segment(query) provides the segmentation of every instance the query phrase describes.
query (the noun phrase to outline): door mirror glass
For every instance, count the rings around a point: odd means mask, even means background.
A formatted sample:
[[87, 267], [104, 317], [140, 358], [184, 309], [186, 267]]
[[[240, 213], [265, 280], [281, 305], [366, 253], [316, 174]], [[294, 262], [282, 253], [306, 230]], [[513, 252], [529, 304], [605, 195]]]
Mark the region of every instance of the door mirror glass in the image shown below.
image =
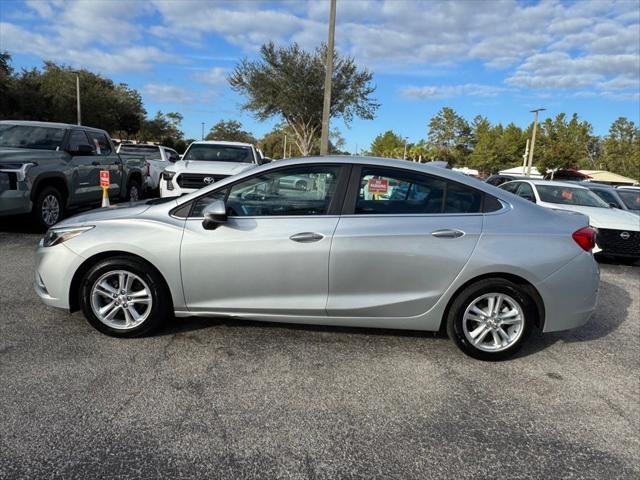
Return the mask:
[[202, 224], [204, 228], [208, 230], [212, 230], [216, 228], [221, 224], [227, 222], [226, 206], [223, 200], [218, 199], [213, 201], [208, 205], [206, 207], [203, 212], [204, 219]]

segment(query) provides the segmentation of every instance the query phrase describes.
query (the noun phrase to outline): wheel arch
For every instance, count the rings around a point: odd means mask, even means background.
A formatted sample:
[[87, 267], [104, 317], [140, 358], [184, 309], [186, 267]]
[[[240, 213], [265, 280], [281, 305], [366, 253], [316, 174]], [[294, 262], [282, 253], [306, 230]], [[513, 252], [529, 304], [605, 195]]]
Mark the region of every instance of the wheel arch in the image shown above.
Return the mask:
[[37, 177], [34, 181], [30, 196], [31, 200], [35, 201], [40, 191], [47, 186], [52, 186], [58, 189], [63, 197], [63, 202], [68, 206], [70, 199], [70, 192], [67, 183], [66, 177], [61, 173], [59, 174], [46, 174], [46, 175]]
[[73, 275], [69, 290], [69, 311], [72, 312], [79, 310], [80, 302], [80, 283], [88, 271], [98, 262], [114, 257], [126, 257], [134, 259], [143, 263], [149, 268], [156, 272], [162, 280], [164, 288], [170, 303], [172, 312], [174, 303], [171, 290], [163, 274], [150, 262], [143, 257], [126, 251], [112, 250], [98, 253], [84, 260]]
[[469, 286], [482, 280], [497, 278], [498, 279], [505, 279], [525, 288], [533, 301], [538, 314], [535, 324], [537, 328], [541, 331], [543, 330], [545, 321], [545, 310], [544, 303], [540, 294], [533, 284], [524, 278], [517, 275], [503, 272], [497, 272], [480, 275], [469, 280], [459, 287], [455, 291], [448, 300], [440, 325], [440, 331], [443, 332], [446, 330], [446, 323], [451, 306], [460, 293]]

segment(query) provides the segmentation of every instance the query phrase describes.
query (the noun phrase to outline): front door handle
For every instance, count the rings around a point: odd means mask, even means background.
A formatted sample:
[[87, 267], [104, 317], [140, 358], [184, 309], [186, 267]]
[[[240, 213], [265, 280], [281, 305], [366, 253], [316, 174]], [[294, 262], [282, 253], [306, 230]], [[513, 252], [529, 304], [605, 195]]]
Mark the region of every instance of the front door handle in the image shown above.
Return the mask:
[[301, 243], [310, 243], [319, 241], [323, 239], [324, 235], [318, 233], [312, 232], [303, 232], [290, 236], [290, 240]]
[[441, 230], [436, 230], [431, 233], [431, 235], [437, 238], [457, 238], [462, 237], [465, 233], [462, 231], [455, 229], [439, 229]]
[[98, 161], [93, 161], [92, 160], [91, 165], [95, 166], [99, 166], [100, 164], [100, 162]]

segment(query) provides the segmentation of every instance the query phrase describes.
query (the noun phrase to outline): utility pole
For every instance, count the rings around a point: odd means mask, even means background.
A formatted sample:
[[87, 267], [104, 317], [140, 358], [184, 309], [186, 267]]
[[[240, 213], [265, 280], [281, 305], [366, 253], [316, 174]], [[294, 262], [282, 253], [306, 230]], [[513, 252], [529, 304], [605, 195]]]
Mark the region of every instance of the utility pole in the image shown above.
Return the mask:
[[285, 133], [284, 138], [283, 155], [283, 159], [286, 159], [287, 147], [287, 136]]
[[545, 108], [538, 108], [530, 112], [534, 113], [534, 123], [532, 135], [531, 145], [531, 149], [529, 153], [529, 156], [526, 176], [530, 178], [535, 144], [538, 120], [538, 113], [545, 110]]
[[408, 137], [404, 137], [404, 147], [403, 160], [406, 160], [407, 149], [407, 145]]
[[526, 140], [526, 144], [525, 151], [523, 156], [522, 173], [524, 174], [528, 159], [529, 151], [530, 140], [528, 137]]
[[336, 0], [330, 0], [330, 10], [329, 29], [326, 64], [326, 69], [324, 91], [324, 102], [322, 116], [322, 124], [320, 150], [320, 156], [327, 155], [328, 151], [329, 131], [329, 122], [331, 99], [331, 92], [333, 68], [334, 50], [335, 19], [336, 17]]
[[205, 123], [203, 122], [201, 122], [202, 130], [201, 136], [201, 140], [204, 140], [204, 127]]
[[81, 126], [81, 110], [80, 89], [80, 84], [79, 71], [73, 71], [76, 75], [76, 90], [77, 112], [77, 124]]

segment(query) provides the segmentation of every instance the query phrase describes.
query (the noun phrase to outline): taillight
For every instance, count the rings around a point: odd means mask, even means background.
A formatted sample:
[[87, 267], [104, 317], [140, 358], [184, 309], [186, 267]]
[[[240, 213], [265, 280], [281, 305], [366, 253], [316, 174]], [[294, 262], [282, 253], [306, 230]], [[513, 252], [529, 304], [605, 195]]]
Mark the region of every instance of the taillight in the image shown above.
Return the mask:
[[591, 251], [595, 247], [596, 243], [596, 235], [595, 230], [589, 227], [585, 227], [578, 230], [572, 234], [572, 237], [577, 244], [585, 251]]

